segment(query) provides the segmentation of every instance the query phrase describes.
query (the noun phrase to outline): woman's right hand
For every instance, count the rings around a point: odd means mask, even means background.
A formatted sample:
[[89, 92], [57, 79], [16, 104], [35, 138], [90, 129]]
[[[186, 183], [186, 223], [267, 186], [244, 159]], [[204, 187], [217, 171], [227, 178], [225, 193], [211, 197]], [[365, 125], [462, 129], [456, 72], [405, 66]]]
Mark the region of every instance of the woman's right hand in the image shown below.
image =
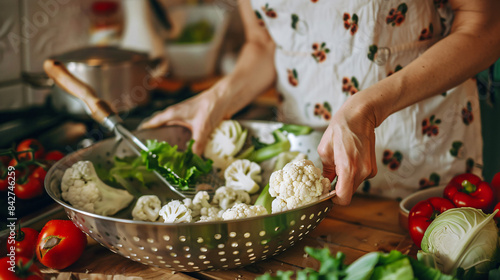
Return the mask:
[[192, 137], [195, 141], [193, 145], [193, 152], [199, 155], [203, 153], [205, 146], [210, 134], [225, 117], [225, 106], [223, 100], [217, 96], [217, 86], [208, 90], [182, 102], [168, 107], [164, 110], [155, 114], [141, 125], [138, 129], [148, 129], [171, 125], [180, 125], [189, 128], [192, 132]]
[[377, 169], [375, 154], [375, 136], [374, 132], [376, 124], [375, 116], [371, 107], [362, 104], [358, 97], [362, 94], [373, 94], [368, 89], [363, 92], [361, 91], [350, 97], [333, 116], [328, 127], [324, 133], [317, 150], [321, 158], [323, 166], [323, 175], [331, 180], [337, 177], [337, 183], [335, 188], [336, 196], [332, 199], [335, 204], [342, 205], [349, 205], [352, 197], [361, 183], [366, 179], [375, 176]]

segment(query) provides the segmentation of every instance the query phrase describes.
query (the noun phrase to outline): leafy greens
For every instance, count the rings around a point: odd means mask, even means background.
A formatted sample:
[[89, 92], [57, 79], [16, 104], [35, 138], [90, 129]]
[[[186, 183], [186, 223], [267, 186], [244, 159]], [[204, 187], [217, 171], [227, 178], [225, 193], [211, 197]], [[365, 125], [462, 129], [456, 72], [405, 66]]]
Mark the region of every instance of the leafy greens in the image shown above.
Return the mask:
[[141, 155], [143, 162], [145, 162], [148, 170], [155, 170], [164, 177], [168, 181], [182, 190], [190, 189], [190, 185], [196, 184], [196, 179], [203, 175], [210, 173], [212, 169], [212, 160], [204, 160], [200, 157], [192, 152], [192, 146], [195, 140], [190, 140], [185, 151], [179, 151], [177, 145], [173, 146], [166, 142], [160, 142], [156, 140], [147, 140], [146, 145], [149, 151], [141, 151]]
[[312, 257], [320, 262], [320, 267], [317, 271], [311, 268], [306, 268], [297, 272], [289, 271], [279, 271], [273, 276], [267, 273], [256, 278], [259, 280], [283, 280], [296, 279], [300, 280], [311, 279], [327, 279], [350, 280], [408, 279], [451, 280], [456, 280], [453, 276], [443, 274], [438, 270], [434, 268], [426, 266], [425, 264], [398, 251], [394, 250], [388, 253], [378, 252], [372, 252], [365, 255], [349, 265], [344, 264], [345, 254], [341, 252], [337, 252], [336, 256], [332, 256], [328, 248], [318, 249], [320, 248], [305, 247], [305, 251]]

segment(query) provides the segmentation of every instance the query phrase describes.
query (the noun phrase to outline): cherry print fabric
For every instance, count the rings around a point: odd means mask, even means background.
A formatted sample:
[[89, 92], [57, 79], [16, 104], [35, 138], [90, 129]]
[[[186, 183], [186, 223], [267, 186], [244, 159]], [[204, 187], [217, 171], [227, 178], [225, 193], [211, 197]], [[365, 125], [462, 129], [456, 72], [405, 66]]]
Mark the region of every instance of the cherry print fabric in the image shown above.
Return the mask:
[[[252, 0], [252, 6], [262, 28], [266, 28], [276, 44], [275, 62], [278, 79], [276, 86], [281, 95], [279, 120], [283, 122], [305, 124], [320, 129], [326, 128], [332, 116], [349, 97], [403, 68], [436, 42], [448, 34], [454, 16], [446, 0], [376, 0], [372, 1], [354, 0], [347, 1], [339, 0]], [[456, 174], [468, 171], [479, 175], [482, 162], [482, 145], [478, 97], [475, 82], [471, 79], [457, 87], [413, 105], [391, 115], [375, 130], [378, 174], [373, 178], [364, 182], [357, 191], [388, 197], [402, 198], [417, 190], [445, 184]]]

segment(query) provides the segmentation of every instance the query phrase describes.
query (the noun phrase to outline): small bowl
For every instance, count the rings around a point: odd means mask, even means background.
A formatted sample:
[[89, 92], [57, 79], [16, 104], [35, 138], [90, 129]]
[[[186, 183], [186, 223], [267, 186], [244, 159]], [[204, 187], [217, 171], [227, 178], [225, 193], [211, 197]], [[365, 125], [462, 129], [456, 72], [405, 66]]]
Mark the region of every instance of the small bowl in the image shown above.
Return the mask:
[[169, 9], [169, 15], [175, 24], [176, 32], [180, 34], [187, 25], [204, 20], [213, 26], [214, 32], [210, 41], [197, 43], [185, 43], [167, 42], [165, 47], [168, 59], [171, 67], [170, 71], [172, 75], [178, 78], [186, 80], [193, 80], [205, 78], [214, 74], [216, 70], [218, 58], [222, 45], [226, 31], [229, 25], [229, 12], [219, 5], [211, 4], [203, 4], [205, 5], [189, 6], [182, 5]]
[[433, 197], [443, 197], [443, 192], [446, 185], [434, 187], [424, 190], [418, 191], [410, 195], [405, 198], [400, 202], [399, 213], [399, 222], [401, 227], [407, 231], [408, 231], [408, 218], [411, 208], [419, 202], [427, 199]]

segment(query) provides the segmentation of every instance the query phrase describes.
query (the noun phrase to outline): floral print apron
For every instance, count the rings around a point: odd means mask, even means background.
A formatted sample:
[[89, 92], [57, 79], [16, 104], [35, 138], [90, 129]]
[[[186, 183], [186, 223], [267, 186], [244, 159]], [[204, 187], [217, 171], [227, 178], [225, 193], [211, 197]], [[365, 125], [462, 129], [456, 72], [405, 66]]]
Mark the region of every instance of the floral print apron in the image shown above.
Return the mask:
[[[276, 44], [275, 63], [277, 74], [277, 88], [280, 93], [280, 121], [309, 125], [319, 129], [325, 129], [332, 115], [350, 96], [403, 68], [437, 41], [449, 33], [453, 15], [445, 0], [370, 0], [252, 0], [252, 6], [262, 28], [266, 28]], [[482, 144], [479, 105], [476, 84], [472, 78], [462, 84], [437, 96], [432, 97], [392, 114], [375, 131], [378, 174], [361, 185], [358, 191], [386, 197], [402, 198], [417, 190], [445, 184], [457, 173], [471, 172], [481, 176], [482, 156]]]

